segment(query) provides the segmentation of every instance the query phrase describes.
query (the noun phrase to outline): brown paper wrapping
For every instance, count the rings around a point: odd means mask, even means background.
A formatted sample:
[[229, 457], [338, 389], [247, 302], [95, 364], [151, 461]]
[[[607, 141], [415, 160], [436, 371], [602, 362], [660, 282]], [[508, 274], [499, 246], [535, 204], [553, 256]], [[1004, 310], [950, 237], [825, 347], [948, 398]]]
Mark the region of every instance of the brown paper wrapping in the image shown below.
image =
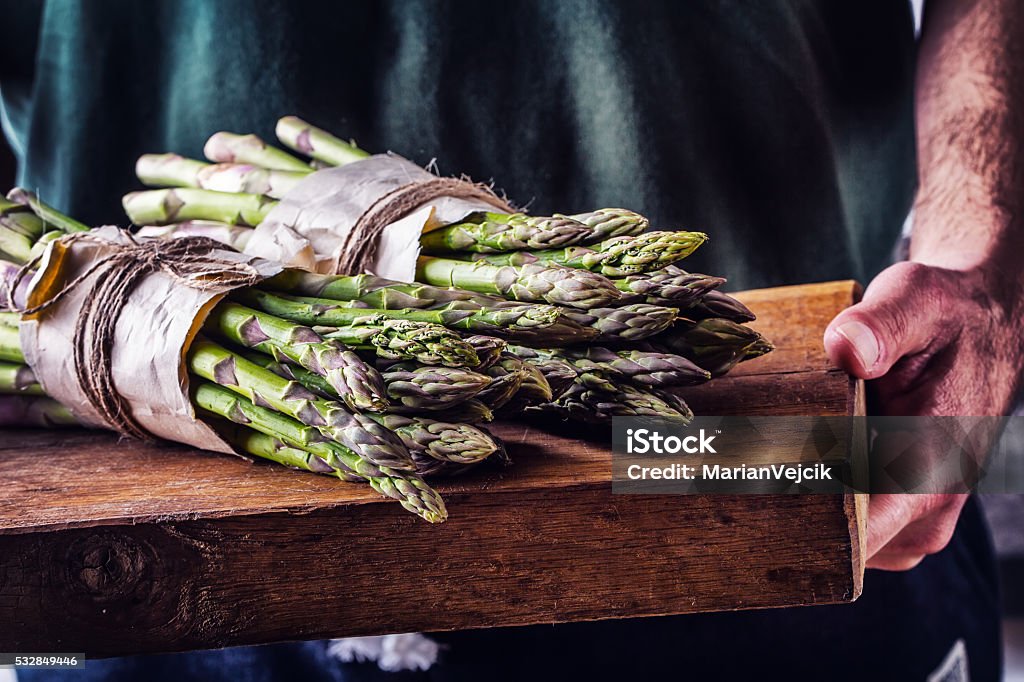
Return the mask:
[[[113, 375], [115, 386], [130, 404], [134, 418], [153, 435], [204, 449], [233, 454], [233, 449], [202, 421], [197, 420], [189, 399], [185, 352], [214, 305], [227, 293], [228, 289], [193, 289], [159, 270], [143, 278], [126, 303], [116, 325], [113, 355]], [[23, 316], [20, 326], [20, 339], [27, 360], [47, 394], [66, 406], [79, 420], [95, 426], [108, 427], [83, 394], [75, 378], [72, 341], [78, 312], [93, 280], [103, 274], [96, 273], [54, 305], [35, 314]], [[68, 246], [58, 241], [50, 245], [31, 284], [28, 295], [28, 308], [48, 299], [96, 260], [113, 251], [125, 238], [117, 228], [103, 227], [92, 232], [112, 243], [80, 241]], [[283, 270], [280, 264], [225, 249], [212, 254], [222, 259], [252, 265], [265, 279]]]
[[[313, 173], [284, 195], [280, 202], [254, 231], [245, 248], [245, 252], [315, 272], [332, 273], [341, 244], [360, 216], [381, 197], [402, 185], [419, 180], [430, 180], [436, 177], [414, 163], [395, 154], [373, 156], [345, 166], [320, 170]], [[386, 228], [381, 237], [374, 262], [369, 269], [373, 274], [402, 281], [413, 281], [419, 251], [419, 238], [423, 232], [464, 219], [471, 212], [496, 210], [493, 205], [480, 201], [443, 197], [429, 202]]]

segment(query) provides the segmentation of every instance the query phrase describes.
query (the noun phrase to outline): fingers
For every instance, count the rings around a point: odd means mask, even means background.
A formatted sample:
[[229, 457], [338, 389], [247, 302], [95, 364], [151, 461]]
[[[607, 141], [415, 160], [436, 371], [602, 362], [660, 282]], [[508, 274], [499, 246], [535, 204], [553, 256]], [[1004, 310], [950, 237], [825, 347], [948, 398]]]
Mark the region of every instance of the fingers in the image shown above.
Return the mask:
[[900, 552], [891, 552], [883, 550], [867, 561], [866, 568], [889, 571], [905, 571], [914, 568], [927, 556], [923, 554], [915, 555], [911, 555]]
[[955, 530], [959, 514], [966, 500], [967, 495], [934, 495], [892, 494], [888, 495], [872, 495], [869, 506], [868, 531], [868, 554], [867, 567], [885, 570], [909, 570], [922, 561], [926, 556], [937, 553], [947, 546]]
[[872, 494], [870, 498], [868, 509], [868, 525], [867, 556], [869, 560], [878, 553], [905, 527], [915, 518], [919, 511], [913, 499], [915, 495], [901, 494]]
[[902, 357], [923, 351], [941, 334], [946, 333], [942, 321], [947, 311], [943, 310], [944, 291], [941, 278], [935, 269], [916, 263], [905, 262], [894, 265], [883, 272], [869, 286], [862, 301], [838, 314], [826, 330], [824, 340], [826, 350], [834, 363], [854, 376], [865, 379], [873, 379], [882, 376]]

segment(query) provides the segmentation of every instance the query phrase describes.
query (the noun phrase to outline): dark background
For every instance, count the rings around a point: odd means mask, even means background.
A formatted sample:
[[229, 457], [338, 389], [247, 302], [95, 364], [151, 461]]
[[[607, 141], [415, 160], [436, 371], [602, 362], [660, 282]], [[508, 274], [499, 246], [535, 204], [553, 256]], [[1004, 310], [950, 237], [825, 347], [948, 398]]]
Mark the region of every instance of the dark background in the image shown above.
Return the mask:
[[2, 136], [0, 136], [0, 187], [7, 188], [13, 187], [15, 184], [16, 166], [14, 157]]

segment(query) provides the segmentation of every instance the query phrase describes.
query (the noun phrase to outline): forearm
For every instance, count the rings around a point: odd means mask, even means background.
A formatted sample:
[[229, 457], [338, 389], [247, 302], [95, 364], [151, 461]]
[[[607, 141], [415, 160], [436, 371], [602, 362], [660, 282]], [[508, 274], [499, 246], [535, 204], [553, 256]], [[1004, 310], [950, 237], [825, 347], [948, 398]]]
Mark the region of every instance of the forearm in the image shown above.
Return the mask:
[[982, 269], [998, 274], [1002, 282], [1016, 288], [1022, 282], [1020, 258], [1024, 250], [1024, 224], [1020, 215], [1024, 202], [1024, 28], [1024, 7], [1019, 0], [931, 0], [927, 6], [919, 58], [916, 93], [919, 188], [911, 246], [911, 260], [951, 269]]

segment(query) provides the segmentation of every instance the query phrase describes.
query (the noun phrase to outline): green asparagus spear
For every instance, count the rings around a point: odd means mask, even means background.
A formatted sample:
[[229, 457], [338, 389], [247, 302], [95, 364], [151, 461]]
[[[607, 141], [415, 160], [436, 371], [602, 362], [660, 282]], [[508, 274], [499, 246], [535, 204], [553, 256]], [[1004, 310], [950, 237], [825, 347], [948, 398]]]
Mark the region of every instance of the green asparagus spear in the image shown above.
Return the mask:
[[337, 340], [350, 348], [374, 351], [378, 357], [396, 360], [415, 360], [426, 365], [441, 365], [453, 367], [478, 366], [479, 359], [472, 347], [453, 332], [439, 325], [405, 320], [389, 319], [383, 316], [370, 314], [357, 319], [350, 325], [338, 327], [319, 327], [315, 329], [326, 338]]
[[544, 374], [538, 366], [529, 362], [522, 362], [522, 380], [516, 393], [497, 411], [498, 415], [515, 417], [520, 415], [526, 407], [543, 404], [549, 402], [554, 398], [551, 386]]
[[198, 180], [199, 171], [209, 166], [209, 164], [172, 153], [162, 154], [144, 154], [138, 158], [135, 168], [136, 176], [144, 185], [152, 187], [200, 187]]
[[512, 266], [498, 266], [480, 262], [473, 263], [421, 256], [417, 265], [417, 279], [435, 286], [451, 286], [487, 294], [503, 296], [513, 300], [529, 302], [545, 302], [584, 310], [607, 305], [621, 298], [621, 293], [606, 277], [584, 270], [558, 267], [554, 268], [536, 265]]
[[246, 164], [234, 164], [225, 163], [206, 166], [196, 173], [196, 180], [200, 188], [223, 192], [257, 194], [279, 199], [313, 171], [296, 171], [273, 170]]
[[598, 332], [597, 339], [605, 341], [634, 341], [650, 337], [669, 329], [676, 320], [678, 311], [673, 308], [643, 304], [632, 304], [614, 308], [595, 308], [585, 311], [564, 311], [564, 315], [573, 321], [583, 326], [592, 328]]
[[430, 478], [451, 477], [459, 475], [475, 467], [479, 463], [469, 464], [460, 464], [452, 462], [441, 461], [419, 453], [413, 453], [413, 458], [416, 465], [416, 470], [417, 474], [425, 478]]
[[476, 396], [492, 382], [487, 376], [462, 368], [434, 367], [420, 367], [412, 366], [408, 363], [403, 363], [384, 370], [383, 375], [388, 395], [397, 406], [419, 410], [439, 410], [448, 408]]
[[9, 428], [16, 428], [37, 427], [48, 428], [80, 425], [67, 408], [51, 398], [40, 396], [0, 395], [0, 427]]
[[32, 248], [34, 243], [33, 239], [9, 227], [5, 224], [0, 223], [0, 259], [20, 264], [27, 263], [32, 257]]
[[4, 323], [0, 325], [0, 361], [15, 363], [20, 364], [25, 364], [25, 360], [20, 343], [18, 327]]
[[15, 394], [40, 396], [45, 395], [32, 370], [27, 365], [9, 362], [0, 362], [0, 394]]
[[366, 274], [352, 276], [324, 275], [294, 270], [289, 270], [264, 282], [262, 288], [274, 291], [286, 291], [298, 295], [361, 303], [368, 308], [392, 310], [409, 308], [426, 309], [442, 306], [457, 302], [477, 302], [482, 307], [494, 307], [494, 303], [504, 303], [504, 299], [488, 296], [473, 292], [419, 283], [406, 283]]
[[772, 346], [756, 331], [748, 327], [723, 319], [712, 318], [695, 322], [687, 322], [679, 324], [671, 330], [650, 339], [652, 349], [678, 354], [692, 361], [698, 366], [710, 372], [712, 377], [722, 376], [743, 360], [749, 359], [748, 350], [754, 349], [755, 357], [771, 350]]
[[42, 219], [47, 228], [59, 230], [65, 233], [83, 232], [90, 230], [88, 226], [58, 211], [38, 198], [35, 194], [23, 188], [16, 187], [8, 193], [7, 200], [30, 207], [37, 216]]
[[485, 212], [470, 214], [465, 220], [423, 234], [420, 240], [422, 252], [429, 255], [445, 255], [454, 252], [467, 251], [490, 253], [532, 249], [558, 248], [578, 243], [590, 233], [590, 229], [584, 224], [563, 216], [555, 217], [531, 216], [521, 213], [509, 214]]
[[650, 389], [651, 393], [662, 400], [673, 409], [687, 421], [692, 420], [694, 414], [682, 396], [678, 387], [669, 387], [667, 388], [654, 388]]
[[612, 280], [621, 291], [643, 297], [643, 302], [654, 305], [661, 305], [680, 309], [689, 308], [726, 281], [722, 278], [688, 273], [673, 267], [673, 273], [666, 270], [651, 273], [632, 275], [624, 278]]
[[552, 399], [557, 399], [571, 387], [579, 376], [579, 372], [575, 366], [567, 361], [535, 349], [516, 346], [510, 350], [525, 361], [528, 365], [534, 367], [540, 371], [548, 382], [552, 395]]
[[238, 351], [241, 356], [259, 366], [269, 370], [283, 378], [299, 382], [317, 396], [331, 400], [335, 400], [341, 398], [338, 391], [323, 376], [314, 373], [300, 366], [280, 361], [263, 352], [248, 350], [250, 351]]
[[766, 339], [761, 337], [745, 349], [744, 356], [741, 360], [742, 362], [762, 356], [774, 350], [774, 346]]
[[52, 242], [64, 237], [67, 233], [59, 230], [53, 230], [43, 234], [36, 242], [33, 246], [30, 255], [30, 261], [42, 256], [48, 245]]
[[[453, 423], [476, 424], [493, 421], [494, 415], [488, 406], [476, 398], [471, 398], [446, 409], [431, 412], [430, 417], [438, 421]], [[392, 410], [397, 413], [415, 416], [416, 411], [409, 408], [399, 407], [393, 407]]]
[[685, 310], [685, 316], [691, 319], [724, 318], [736, 323], [742, 323], [754, 321], [756, 317], [750, 309], [736, 299], [722, 292], [711, 291], [693, 305]]
[[44, 222], [26, 205], [0, 199], [0, 226], [4, 227], [33, 241], [37, 239], [45, 232]]
[[[287, 467], [322, 474], [339, 476], [342, 480], [354, 482], [365, 480], [341, 465], [336, 468], [326, 460], [306, 450], [292, 446], [277, 437], [260, 432], [251, 427], [248, 421], [238, 423], [216, 416], [216, 412], [200, 407], [204, 412], [205, 421], [212, 427], [239, 452], [269, 460]], [[241, 397], [228, 392], [223, 398], [233, 401], [245, 401]], [[249, 419], [236, 409], [235, 418], [242, 420]], [[208, 403], [210, 396], [204, 396]]]
[[234, 163], [249, 164], [273, 170], [308, 172], [312, 170], [310, 166], [299, 159], [269, 144], [254, 134], [242, 135], [226, 132], [218, 132], [209, 138], [204, 148], [204, 154], [209, 160], [219, 163]]
[[507, 404], [518, 393], [526, 377], [523, 360], [510, 353], [504, 353], [496, 364], [486, 370], [487, 376], [491, 378], [491, 382], [481, 391], [475, 397], [489, 407], [492, 411], [496, 411]]
[[368, 153], [360, 149], [353, 144], [347, 143], [323, 130], [292, 116], [285, 116], [278, 121], [276, 131], [277, 138], [286, 146], [313, 158], [334, 166], [342, 166], [369, 157]]
[[479, 364], [474, 368], [478, 371], [483, 371], [494, 364], [498, 359], [507, 346], [505, 341], [492, 336], [480, 335], [474, 335], [463, 338], [467, 343], [473, 347], [479, 359]]
[[457, 424], [442, 422], [426, 418], [390, 414], [377, 416], [379, 422], [396, 433], [401, 438], [415, 458], [419, 454], [438, 461], [466, 465], [480, 462], [499, 450], [499, 446], [491, 436], [479, 428], [466, 424]]
[[619, 386], [613, 392], [591, 388], [582, 382], [577, 382], [556, 401], [535, 407], [527, 408], [527, 413], [538, 413], [596, 423], [606, 423], [612, 418], [618, 416], [646, 416], [671, 417], [688, 420], [691, 413], [680, 411], [655, 394], [626, 385]]
[[189, 188], [176, 188], [133, 192], [125, 195], [122, 200], [123, 207], [130, 220], [137, 225], [161, 225], [191, 220], [206, 220], [230, 224], [257, 226], [278, 202], [261, 195], [220, 192], [209, 190]]
[[695, 232], [667, 232], [661, 231], [632, 236], [615, 237], [588, 247], [579, 246], [533, 251], [522, 251], [504, 254], [473, 254], [472, 260], [503, 266], [525, 266], [531, 264], [557, 265], [596, 272], [611, 277], [621, 277], [654, 271], [686, 258], [708, 239], [706, 234]]
[[[710, 379], [710, 374], [682, 356], [670, 354], [629, 350], [614, 351], [605, 347], [592, 346], [563, 349], [530, 349], [537, 357], [559, 359], [571, 364], [581, 373], [597, 374], [614, 383], [628, 382], [640, 388], [651, 389], [693, 385], [705, 382]], [[513, 346], [511, 352], [516, 353], [528, 351]]]
[[568, 216], [586, 225], [591, 229], [590, 235], [586, 241], [580, 243], [591, 243], [619, 236], [630, 236], [642, 233], [648, 228], [649, 222], [644, 216], [629, 210], [618, 208], [605, 208], [585, 213]]

